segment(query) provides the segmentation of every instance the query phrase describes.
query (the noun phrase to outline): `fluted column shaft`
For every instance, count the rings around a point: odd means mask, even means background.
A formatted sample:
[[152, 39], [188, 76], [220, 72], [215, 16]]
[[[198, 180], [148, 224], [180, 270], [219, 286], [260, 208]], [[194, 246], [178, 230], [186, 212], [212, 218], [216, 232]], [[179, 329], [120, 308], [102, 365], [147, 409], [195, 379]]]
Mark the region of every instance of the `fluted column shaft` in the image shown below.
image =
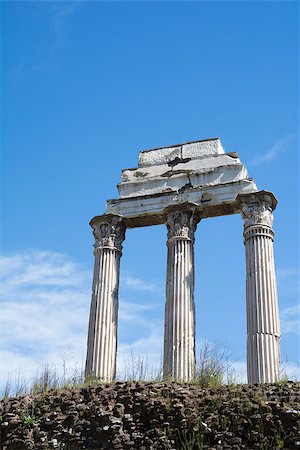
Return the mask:
[[95, 259], [92, 295], [89, 324], [87, 353], [85, 377], [93, 377], [102, 379], [104, 381], [111, 381], [115, 378], [116, 368], [117, 334], [118, 310], [118, 295], [120, 262], [122, 243], [125, 237], [125, 227], [120, 219], [117, 215], [116, 217], [109, 217], [93, 226], [93, 232], [95, 239], [94, 251]]
[[247, 315], [247, 364], [248, 380], [249, 384], [274, 382], [278, 379], [280, 360], [280, 329], [278, 309], [277, 292], [273, 248], [274, 233], [272, 229], [273, 216], [272, 211], [272, 204], [267, 196], [258, 196], [252, 195], [249, 200], [241, 205], [241, 212], [244, 219], [244, 240], [246, 252], [246, 267], [247, 271], [246, 280]]
[[180, 381], [189, 381], [194, 377], [195, 365], [195, 318], [194, 295], [194, 233], [196, 229], [196, 221], [192, 212], [176, 211], [167, 216], [168, 239], [167, 244], [168, 249], [165, 318], [164, 355], [164, 366], [163, 370], [165, 379], [174, 379]]

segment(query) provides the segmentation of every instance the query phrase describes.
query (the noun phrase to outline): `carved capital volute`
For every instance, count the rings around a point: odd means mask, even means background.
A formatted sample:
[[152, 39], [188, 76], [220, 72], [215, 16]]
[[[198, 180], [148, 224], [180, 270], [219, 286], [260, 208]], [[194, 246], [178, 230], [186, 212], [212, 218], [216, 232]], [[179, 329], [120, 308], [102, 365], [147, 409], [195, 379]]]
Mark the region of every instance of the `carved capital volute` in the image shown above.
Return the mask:
[[246, 229], [250, 227], [259, 225], [268, 227], [272, 230], [273, 220], [273, 211], [276, 207], [277, 201], [273, 194], [269, 192], [265, 191], [262, 191], [254, 193], [241, 195], [237, 198], [239, 210], [244, 220], [244, 228]]
[[123, 222], [121, 217], [117, 216], [109, 215], [105, 216], [104, 214], [96, 223], [91, 224], [93, 230], [93, 234], [95, 239], [95, 243], [94, 245], [95, 251], [102, 248], [110, 248], [122, 252], [122, 243], [125, 238], [125, 234], [126, 228]]
[[272, 229], [273, 220], [273, 216], [272, 209], [269, 203], [265, 202], [256, 202], [254, 203], [243, 203], [241, 206], [241, 214], [244, 220], [244, 227], [247, 228], [251, 226], [258, 225], [258, 224], [267, 226]]
[[166, 222], [168, 234], [168, 239], [174, 239], [178, 238], [187, 239], [194, 241], [194, 236], [197, 226], [197, 222], [200, 220], [196, 220], [193, 211], [176, 210], [170, 213], [169, 213], [166, 219]]

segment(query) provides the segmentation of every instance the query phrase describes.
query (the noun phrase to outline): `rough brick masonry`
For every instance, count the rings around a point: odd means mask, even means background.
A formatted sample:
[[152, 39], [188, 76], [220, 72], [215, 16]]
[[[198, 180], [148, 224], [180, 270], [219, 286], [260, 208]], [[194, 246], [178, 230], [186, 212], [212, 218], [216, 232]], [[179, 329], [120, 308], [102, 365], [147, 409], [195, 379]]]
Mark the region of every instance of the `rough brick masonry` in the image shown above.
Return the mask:
[[4, 399], [0, 404], [0, 416], [1, 428], [0, 441], [2, 450], [33, 449], [138, 449], [142, 450], [161, 449], [217, 449], [300, 449], [299, 421], [300, 401], [299, 383], [288, 382], [277, 385], [256, 385], [251, 387], [246, 385], [223, 386], [216, 389], [204, 389], [195, 385], [171, 383], [153, 383], [125, 382], [88, 387], [76, 387], [21, 397]]

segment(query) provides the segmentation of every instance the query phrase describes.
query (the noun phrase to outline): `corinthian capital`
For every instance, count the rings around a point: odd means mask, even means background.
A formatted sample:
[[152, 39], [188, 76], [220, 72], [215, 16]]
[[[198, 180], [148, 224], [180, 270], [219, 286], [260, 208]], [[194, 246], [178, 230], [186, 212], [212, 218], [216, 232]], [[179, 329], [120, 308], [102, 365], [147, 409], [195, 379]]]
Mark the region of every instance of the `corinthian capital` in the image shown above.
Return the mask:
[[168, 234], [168, 239], [175, 238], [184, 238], [194, 240], [194, 235], [197, 226], [197, 222], [194, 215], [192, 211], [187, 211], [177, 210], [170, 213], [167, 217], [166, 222]]
[[243, 203], [241, 206], [241, 213], [244, 220], [244, 224], [245, 228], [255, 225], [260, 224], [265, 225], [272, 228], [273, 220], [273, 216], [272, 209], [269, 203], [265, 202], [258, 202], [254, 203], [249, 203], [251, 204]]
[[261, 191], [247, 194], [241, 194], [237, 197], [236, 204], [244, 220], [244, 227], [245, 229], [251, 226], [258, 225], [265, 225], [272, 229], [273, 219], [273, 214], [272, 212], [275, 208], [277, 204], [277, 201], [273, 193], [268, 191]]
[[94, 224], [92, 224], [94, 239], [95, 237], [95, 249], [103, 247], [108, 247], [122, 251], [122, 243], [125, 238], [125, 234], [126, 228], [122, 220], [119, 216], [104, 215], [101, 219]]

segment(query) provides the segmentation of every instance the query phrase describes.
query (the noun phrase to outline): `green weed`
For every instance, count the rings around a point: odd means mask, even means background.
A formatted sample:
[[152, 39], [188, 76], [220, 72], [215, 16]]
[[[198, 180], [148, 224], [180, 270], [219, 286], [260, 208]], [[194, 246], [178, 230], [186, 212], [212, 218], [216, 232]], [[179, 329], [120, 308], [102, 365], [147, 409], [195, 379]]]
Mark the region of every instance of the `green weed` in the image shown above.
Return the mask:
[[38, 424], [39, 420], [36, 416], [28, 414], [25, 414], [25, 413], [23, 410], [20, 415], [20, 418], [23, 425], [28, 428], [32, 428], [34, 427]]

